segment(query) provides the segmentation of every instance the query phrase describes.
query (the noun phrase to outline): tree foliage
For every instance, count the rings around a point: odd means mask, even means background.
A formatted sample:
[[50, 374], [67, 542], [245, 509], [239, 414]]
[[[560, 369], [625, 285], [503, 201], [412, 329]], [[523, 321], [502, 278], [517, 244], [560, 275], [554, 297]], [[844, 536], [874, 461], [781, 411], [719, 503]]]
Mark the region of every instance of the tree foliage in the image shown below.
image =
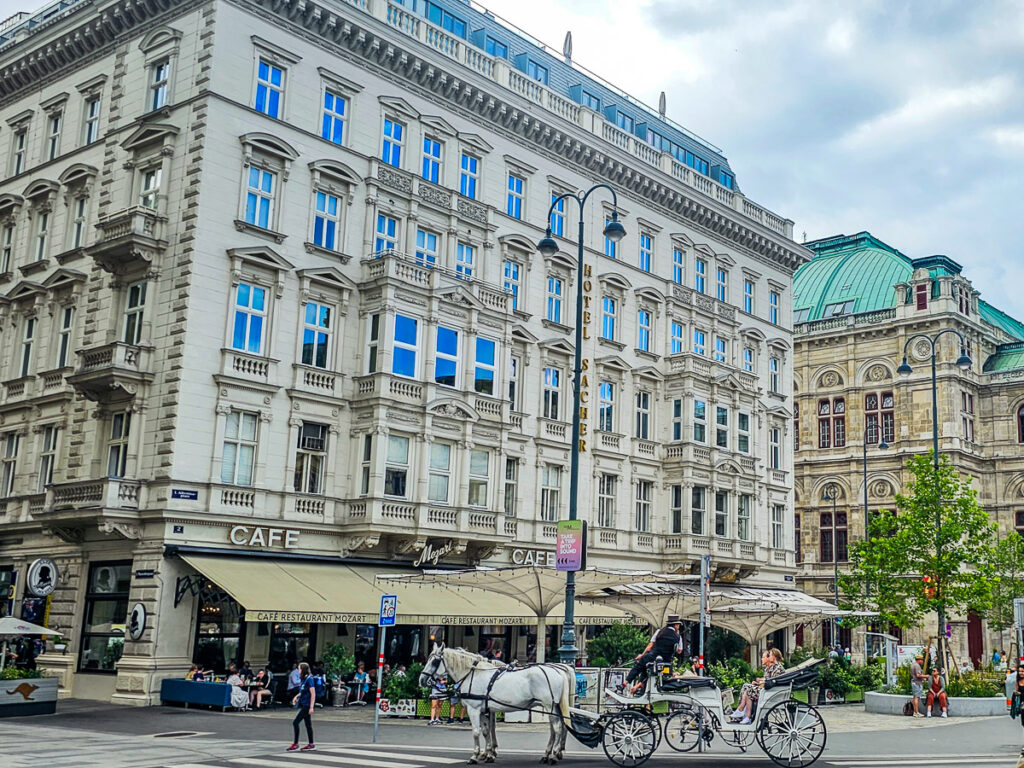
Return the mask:
[[[842, 604], [847, 607], [879, 610], [881, 623], [892, 623], [904, 628], [918, 625], [926, 614], [943, 610], [948, 615], [952, 612], [964, 614], [971, 610], [983, 612], [991, 605], [995, 558], [996, 527], [978, 501], [969, 479], [962, 479], [946, 457], [942, 457], [937, 474], [929, 454], [912, 457], [906, 466], [914, 478], [907, 488], [908, 493], [896, 495], [897, 512], [881, 511], [870, 521], [870, 538], [855, 543], [851, 549], [849, 573], [840, 577]], [[937, 509], [941, 510], [941, 524], [937, 526]]]
[[587, 651], [590, 663], [597, 667], [620, 666], [627, 664], [632, 664], [636, 656], [642, 652], [648, 643], [649, 636], [641, 627], [620, 622], [615, 622], [587, 644]]
[[1009, 628], [1014, 624], [1013, 599], [1024, 597], [1024, 537], [1012, 531], [1009, 536], [999, 541], [995, 548], [994, 557], [994, 569], [995, 577], [993, 581], [991, 606], [985, 615], [992, 629], [999, 631]]

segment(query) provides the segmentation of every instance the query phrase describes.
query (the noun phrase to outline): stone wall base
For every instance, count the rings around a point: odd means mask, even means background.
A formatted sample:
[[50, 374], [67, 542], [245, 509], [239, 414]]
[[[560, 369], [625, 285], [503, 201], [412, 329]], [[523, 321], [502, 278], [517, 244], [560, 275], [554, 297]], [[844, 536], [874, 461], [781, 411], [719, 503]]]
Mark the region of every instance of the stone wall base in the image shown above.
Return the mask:
[[[949, 717], [973, 717], [1003, 715], [1007, 714], [1006, 700], [1002, 697], [973, 698], [963, 697], [950, 697], [948, 709]], [[875, 692], [866, 692], [864, 696], [865, 710], [872, 713], [902, 716], [905, 703], [913, 699], [908, 695], [898, 694], [886, 694]], [[922, 713], [927, 700], [922, 696], [921, 707]]]

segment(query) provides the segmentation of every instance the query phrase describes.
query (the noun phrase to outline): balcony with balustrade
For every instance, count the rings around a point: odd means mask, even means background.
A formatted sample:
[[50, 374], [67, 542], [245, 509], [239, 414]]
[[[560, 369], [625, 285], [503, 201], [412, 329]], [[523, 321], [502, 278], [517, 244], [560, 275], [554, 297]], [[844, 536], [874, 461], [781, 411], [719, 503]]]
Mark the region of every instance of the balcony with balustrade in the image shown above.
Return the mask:
[[89, 400], [105, 403], [118, 402], [134, 398], [140, 389], [152, 381], [154, 377], [151, 347], [132, 345], [121, 342], [107, 344], [78, 350], [78, 364], [74, 374], [67, 377], [67, 381], [78, 392]]
[[139, 511], [146, 506], [148, 494], [147, 482], [143, 480], [119, 478], [97, 478], [57, 483], [47, 486], [45, 494], [29, 499], [29, 513], [33, 520], [68, 541], [81, 541], [86, 530], [96, 528], [105, 533], [118, 533], [127, 538], [140, 538]]
[[133, 206], [101, 217], [96, 226], [98, 240], [86, 249], [86, 253], [103, 269], [115, 275], [133, 274], [149, 268], [165, 252], [168, 245], [167, 236], [167, 218], [149, 207]]
[[486, 508], [447, 505], [425, 502], [404, 501], [399, 499], [367, 497], [346, 502], [343, 506], [339, 503], [336, 510], [336, 521], [344, 535], [370, 534], [387, 536], [396, 541], [407, 541], [434, 539], [453, 539], [486, 546], [498, 546], [520, 538], [516, 519]]

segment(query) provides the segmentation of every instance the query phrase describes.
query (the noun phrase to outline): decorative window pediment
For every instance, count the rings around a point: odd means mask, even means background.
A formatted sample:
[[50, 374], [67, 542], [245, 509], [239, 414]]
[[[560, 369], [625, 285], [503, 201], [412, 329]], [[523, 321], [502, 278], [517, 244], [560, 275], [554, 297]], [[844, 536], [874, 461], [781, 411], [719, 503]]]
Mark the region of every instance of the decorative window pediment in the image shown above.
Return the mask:
[[55, 271], [44, 280], [42, 285], [52, 293], [84, 282], [87, 276], [81, 272], [64, 268], [60, 268]]
[[100, 74], [76, 86], [76, 89], [85, 97], [91, 96], [101, 91], [108, 78], [107, 74]]
[[342, 314], [346, 314], [351, 296], [357, 289], [356, 284], [337, 269], [333, 267], [324, 267], [298, 270], [296, 274], [300, 279], [302, 296], [306, 300], [317, 300], [338, 304]]
[[319, 189], [339, 195], [347, 196], [349, 204], [351, 204], [355, 188], [362, 182], [362, 178], [350, 167], [340, 162], [329, 160], [319, 160], [309, 163], [309, 167], [312, 173], [314, 186]]
[[778, 350], [787, 351], [792, 348], [789, 342], [780, 337], [774, 337], [767, 340], [767, 344], [770, 348]]
[[457, 133], [456, 129], [449, 123], [442, 118], [437, 116], [427, 116], [425, 115], [420, 118], [421, 123], [429, 129], [431, 133], [440, 134], [445, 137], [455, 137]]
[[539, 339], [524, 326], [520, 325], [514, 325], [511, 332], [513, 341], [525, 344], [537, 344]]
[[727, 254], [723, 253], [716, 253], [715, 256], [716, 263], [720, 266], [726, 267], [730, 267], [734, 266], [736, 262], [732, 257]]
[[613, 355], [609, 355], [603, 357], [597, 358], [596, 362], [598, 366], [599, 370], [609, 370], [621, 373], [628, 373], [633, 370], [629, 363], [619, 356]]
[[464, 419], [474, 422], [479, 421], [479, 413], [471, 406], [467, 403], [455, 398], [448, 397], [435, 400], [427, 404], [426, 409], [428, 413], [436, 415]]
[[378, 96], [378, 101], [386, 111], [414, 120], [420, 119], [420, 112], [413, 107], [406, 101], [400, 97], [384, 96]]
[[259, 132], [253, 132], [239, 137], [243, 148], [244, 165], [248, 168], [255, 160], [256, 164], [269, 166], [270, 170], [280, 171], [284, 180], [287, 180], [291, 164], [300, 154], [288, 143], [270, 134]]
[[178, 48], [183, 37], [183, 33], [171, 27], [161, 26], [150, 31], [139, 43], [138, 48], [148, 55], [168, 53]]
[[685, 249], [693, 248], [694, 242], [689, 236], [684, 233], [672, 233], [669, 237], [675, 247], [681, 247]]
[[559, 251], [549, 256], [543, 255], [544, 262], [547, 270], [568, 278], [571, 282], [575, 272], [577, 264], [575, 259], [571, 258], [568, 254]]
[[47, 211], [51, 210], [59, 189], [59, 185], [53, 181], [40, 179], [31, 183], [24, 192], [24, 197], [34, 209]]
[[12, 303], [32, 300], [46, 295], [46, 289], [42, 284], [31, 281], [23, 280], [13, 287], [6, 295], [6, 299]]
[[235, 285], [241, 281], [244, 268], [255, 269], [257, 277], [268, 272], [273, 275], [273, 283], [277, 297], [280, 298], [283, 293], [286, 274], [294, 268], [292, 264], [283, 258], [272, 249], [262, 246], [231, 249], [226, 251], [232, 262], [232, 284]]
[[756, 282], [762, 278], [762, 274], [746, 266], [741, 267], [742, 274], [745, 278]]
[[538, 342], [538, 346], [541, 350], [544, 356], [552, 354], [570, 356], [574, 355], [574, 346], [565, 339], [557, 338]]
[[699, 254], [709, 259], [713, 259], [715, 257], [715, 253], [713, 249], [706, 244], [702, 244], [694, 245], [694, 250]]
[[606, 292], [622, 295], [626, 292], [632, 289], [632, 285], [627, 278], [620, 274], [616, 273], [605, 273], [598, 276], [599, 283]]
[[638, 217], [636, 221], [638, 226], [646, 233], [651, 234], [657, 234], [662, 230], [662, 226], [643, 218]]
[[452, 287], [440, 290], [437, 294], [438, 298], [448, 303], [482, 311], [488, 308], [474, 296], [464, 286], [454, 286]]
[[458, 133], [457, 136], [459, 140], [463, 145], [465, 149], [472, 150], [482, 155], [491, 152], [494, 147], [477, 134], [467, 133]]
[[25, 201], [23, 197], [9, 193], [0, 195], [0, 220], [9, 220], [16, 216]]
[[120, 146], [128, 152], [137, 152], [142, 149], [163, 148], [173, 146], [180, 130], [174, 125], [153, 123], [155, 124], [145, 124], [133, 132]]
[[664, 375], [655, 367], [650, 365], [632, 369], [635, 380], [639, 380], [643, 379], [656, 382], [663, 382], [665, 379]]
[[634, 295], [638, 300], [650, 303], [660, 307], [665, 301], [665, 296], [655, 288], [647, 286], [643, 286], [634, 290]]
[[531, 175], [536, 172], [536, 168], [511, 155], [506, 154], [503, 157], [509, 169], [518, 175], [527, 176]]
[[533, 254], [537, 246], [524, 236], [516, 234], [500, 236], [498, 239], [501, 248], [503, 256], [527, 256]]
[[68, 187], [77, 186], [93, 182], [98, 174], [98, 169], [92, 166], [80, 163], [77, 163], [64, 170], [58, 178], [59, 183], [63, 186]]
[[766, 341], [766, 335], [759, 329], [755, 327], [744, 327], [739, 330], [739, 333], [743, 338], [760, 342]]
[[256, 35], [252, 35], [250, 39], [253, 45], [259, 50], [260, 54], [267, 58], [273, 63], [281, 66], [298, 63], [302, 57], [289, 50]]
[[34, 112], [31, 108], [18, 113], [7, 120], [7, 123], [11, 128], [16, 130], [26, 124], [32, 117]]
[[348, 95], [352, 95], [363, 90], [363, 86], [349, 79], [335, 73], [323, 67], [318, 67], [317, 71], [325, 82], [332, 87]]
[[55, 95], [40, 103], [40, 108], [48, 114], [56, 113], [62, 110], [69, 98], [69, 94], [65, 91]]

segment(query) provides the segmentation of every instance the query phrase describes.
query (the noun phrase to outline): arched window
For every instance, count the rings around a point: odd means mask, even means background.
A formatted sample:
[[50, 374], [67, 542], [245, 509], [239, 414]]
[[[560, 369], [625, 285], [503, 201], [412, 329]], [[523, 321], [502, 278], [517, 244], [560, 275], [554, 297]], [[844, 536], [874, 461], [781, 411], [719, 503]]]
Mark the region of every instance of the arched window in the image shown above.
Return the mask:
[[1018, 443], [1024, 443], [1024, 405], [1022, 405], [1018, 408], [1017, 415], [1018, 437]]

